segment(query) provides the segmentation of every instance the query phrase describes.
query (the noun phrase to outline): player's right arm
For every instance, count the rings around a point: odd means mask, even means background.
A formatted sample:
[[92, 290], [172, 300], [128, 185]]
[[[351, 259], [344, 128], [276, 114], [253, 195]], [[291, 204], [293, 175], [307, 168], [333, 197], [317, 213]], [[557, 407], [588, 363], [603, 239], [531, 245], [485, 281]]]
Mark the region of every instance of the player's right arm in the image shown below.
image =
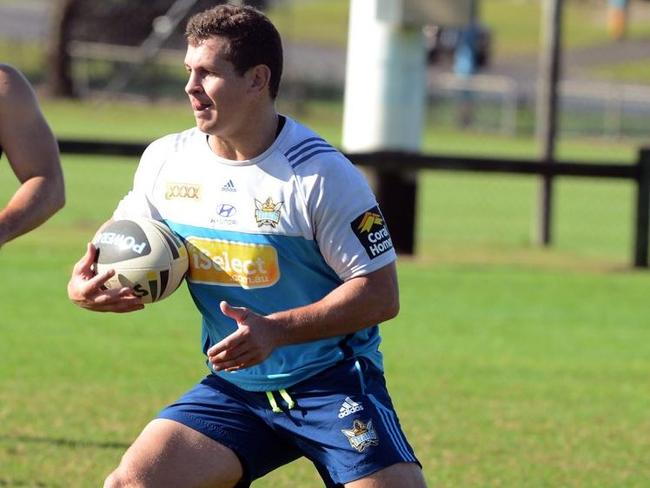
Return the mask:
[[[95, 268], [97, 249], [92, 243], [88, 243], [86, 252], [73, 268], [67, 289], [69, 299], [77, 306], [93, 311], [122, 313], [135, 311], [144, 308], [141, 299], [133, 294], [133, 290], [127, 286], [120, 289], [108, 289], [103, 286], [115, 273], [112, 268], [101, 273], [96, 273]], [[101, 226], [98, 232], [112, 221], [110, 220]]]

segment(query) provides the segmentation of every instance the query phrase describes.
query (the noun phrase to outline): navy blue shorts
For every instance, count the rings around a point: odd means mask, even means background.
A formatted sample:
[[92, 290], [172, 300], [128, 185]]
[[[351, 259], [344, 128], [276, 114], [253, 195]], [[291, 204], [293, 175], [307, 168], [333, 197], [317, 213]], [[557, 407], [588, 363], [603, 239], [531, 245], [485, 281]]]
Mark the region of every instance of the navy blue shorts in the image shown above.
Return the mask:
[[176, 421], [198, 431], [233, 450], [239, 458], [244, 468], [244, 477], [238, 486], [247, 486], [254, 480], [285, 464], [304, 456], [311, 460], [328, 487], [333, 487], [362, 478], [391, 465], [402, 462], [419, 463], [401, 428], [386, 388], [383, 373], [368, 361], [360, 358], [344, 361], [327, 370], [284, 390], [265, 393], [246, 391], [215, 375], [209, 375], [176, 402], [160, 412], [159, 417]]

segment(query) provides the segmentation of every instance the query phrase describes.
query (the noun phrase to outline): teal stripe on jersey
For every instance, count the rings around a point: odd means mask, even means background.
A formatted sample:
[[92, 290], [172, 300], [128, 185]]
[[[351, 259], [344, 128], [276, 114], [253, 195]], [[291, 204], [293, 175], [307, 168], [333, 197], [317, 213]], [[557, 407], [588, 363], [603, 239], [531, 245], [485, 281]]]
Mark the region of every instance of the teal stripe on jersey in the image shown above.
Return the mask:
[[[229, 318], [224, 316], [219, 309], [219, 302], [224, 299], [234, 306], [243, 306], [263, 315], [306, 305], [317, 301], [341, 284], [341, 280], [326, 263], [319, 251], [316, 242], [302, 237], [270, 234], [257, 234], [209, 229], [167, 222], [170, 227], [185, 240], [191, 236], [201, 238], [272, 246], [276, 250], [280, 273], [278, 281], [273, 286], [246, 289], [240, 286], [198, 283], [188, 279], [188, 286], [194, 300], [203, 317], [203, 337], [204, 353], [211, 346], [236, 330], [236, 324]], [[261, 364], [235, 373], [217, 373], [245, 390], [266, 391], [286, 388], [329, 367], [350, 355], [365, 355], [381, 368], [381, 356], [378, 350], [380, 340], [377, 327], [370, 327], [355, 334], [324, 339], [318, 341], [279, 348]]]

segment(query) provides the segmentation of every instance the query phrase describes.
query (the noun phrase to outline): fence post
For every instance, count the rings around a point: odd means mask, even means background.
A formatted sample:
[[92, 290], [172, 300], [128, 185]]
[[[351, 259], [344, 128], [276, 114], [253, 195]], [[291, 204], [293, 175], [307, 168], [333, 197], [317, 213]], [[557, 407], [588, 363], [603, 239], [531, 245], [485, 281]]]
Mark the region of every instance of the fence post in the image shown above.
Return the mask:
[[634, 266], [640, 268], [648, 268], [648, 262], [649, 231], [650, 221], [650, 148], [642, 148], [639, 152], [637, 183], [636, 206], [636, 213], [634, 261]]
[[375, 174], [375, 183], [374, 188], [378, 202], [389, 229], [395, 250], [400, 254], [413, 255], [415, 251], [416, 211], [417, 179], [417, 173], [409, 171], [379, 170]]

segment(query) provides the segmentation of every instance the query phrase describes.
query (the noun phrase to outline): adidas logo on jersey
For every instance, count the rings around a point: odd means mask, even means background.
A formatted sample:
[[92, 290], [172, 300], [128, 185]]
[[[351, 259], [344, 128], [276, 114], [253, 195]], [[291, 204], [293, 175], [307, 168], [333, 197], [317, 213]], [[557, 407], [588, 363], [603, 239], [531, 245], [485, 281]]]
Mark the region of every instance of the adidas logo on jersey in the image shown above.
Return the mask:
[[354, 413], [364, 410], [361, 404], [353, 401], [350, 397], [346, 397], [344, 401], [339, 410], [338, 418], [343, 418], [348, 416]]
[[228, 180], [228, 182], [224, 185], [221, 187], [221, 191], [228, 192], [235, 192], [237, 191], [233, 182], [231, 181], [233, 180]]

